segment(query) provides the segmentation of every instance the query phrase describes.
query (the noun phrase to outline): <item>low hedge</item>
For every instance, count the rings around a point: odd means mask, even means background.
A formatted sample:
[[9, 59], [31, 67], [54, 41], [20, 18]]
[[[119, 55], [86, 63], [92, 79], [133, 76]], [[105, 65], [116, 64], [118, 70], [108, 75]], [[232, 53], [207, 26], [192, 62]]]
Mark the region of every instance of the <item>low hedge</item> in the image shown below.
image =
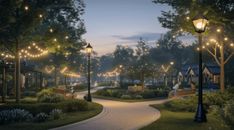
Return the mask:
[[145, 90], [141, 92], [131, 92], [125, 89], [100, 89], [102, 90], [98, 90], [95, 94], [102, 96], [112, 97], [125, 99], [127, 99], [122, 97], [126, 97], [124, 96], [128, 95], [130, 96], [130, 99], [149, 99], [161, 97], [167, 97], [169, 92], [170, 91], [164, 90], [159, 90], [153, 89], [155, 90], [149, 89]]
[[14, 109], [18, 108], [19, 109], [23, 109], [28, 111], [34, 115], [35, 115], [42, 112], [49, 114], [53, 109], [60, 109], [64, 112], [70, 112], [81, 111], [85, 111], [89, 109], [88, 104], [88, 102], [84, 100], [70, 99], [57, 103], [43, 103], [27, 104], [28, 103], [22, 104], [16, 104], [10, 103], [2, 105], [0, 105], [0, 111], [5, 110]]

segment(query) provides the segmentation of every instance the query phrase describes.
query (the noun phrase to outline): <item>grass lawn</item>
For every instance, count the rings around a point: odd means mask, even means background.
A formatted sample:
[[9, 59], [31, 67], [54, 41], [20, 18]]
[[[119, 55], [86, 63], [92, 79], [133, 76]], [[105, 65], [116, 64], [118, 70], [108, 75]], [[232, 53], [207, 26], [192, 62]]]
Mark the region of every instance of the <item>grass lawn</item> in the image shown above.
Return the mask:
[[229, 130], [231, 129], [223, 125], [219, 119], [213, 115], [207, 115], [207, 120], [209, 120], [205, 123], [197, 123], [193, 121], [194, 115], [194, 113], [188, 112], [175, 112], [169, 111], [162, 105], [153, 105], [151, 106], [157, 108], [160, 110], [161, 114], [161, 115], [160, 119], [145, 127], [140, 130]]
[[112, 97], [107, 96], [103, 96], [95, 94], [91, 95], [95, 98], [103, 99], [116, 101], [127, 102], [139, 102], [150, 101], [162, 99], [165, 99], [165, 97], [154, 98], [148, 99], [124, 99]]
[[53, 128], [65, 125], [72, 123], [78, 122], [92, 117], [98, 114], [102, 111], [103, 107], [99, 104], [95, 103], [90, 103], [90, 110], [88, 111], [82, 111], [70, 113], [67, 113], [62, 116], [63, 117], [57, 120], [49, 121], [41, 123], [31, 123], [33, 122], [25, 123], [21, 123], [9, 124], [0, 126], [0, 130], [46, 130], [50, 128]]

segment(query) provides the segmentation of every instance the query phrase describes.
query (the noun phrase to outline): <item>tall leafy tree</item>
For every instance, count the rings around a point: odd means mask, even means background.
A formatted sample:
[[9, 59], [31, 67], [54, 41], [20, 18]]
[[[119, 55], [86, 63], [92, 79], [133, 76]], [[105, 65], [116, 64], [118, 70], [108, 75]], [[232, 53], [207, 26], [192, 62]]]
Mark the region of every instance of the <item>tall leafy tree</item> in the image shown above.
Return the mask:
[[[173, 11], [162, 12], [162, 16], [158, 18], [163, 27], [171, 29], [173, 33], [181, 35], [182, 34], [190, 33], [191, 34], [195, 34], [195, 32], [192, 23], [192, 18], [196, 16], [198, 14], [202, 14], [206, 16], [209, 20], [209, 27], [206, 32], [205, 34], [207, 39], [213, 36], [213, 32], [220, 32], [219, 29], [228, 37], [229, 37], [229, 40], [233, 41], [233, 37], [232, 36], [234, 33], [233, 29], [234, 25], [234, 18], [233, 14], [234, 10], [233, 5], [234, 7], [234, 1], [228, 0], [212, 0], [214, 1], [206, 0], [179, 0], [181, 1], [173, 0], [154, 0], [153, 2], [157, 4], [166, 4], [172, 7]], [[223, 40], [217, 40], [219, 45], [220, 45], [220, 49], [213, 49], [216, 51], [212, 52], [209, 50], [207, 50], [215, 60], [220, 67], [221, 72], [220, 73], [220, 87], [222, 92], [224, 91], [225, 87], [224, 82], [225, 80], [224, 75], [225, 75], [224, 71], [225, 63], [227, 63], [229, 59], [233, 56], [233, 52], [229, 53], [229, 47], [228, 49], [224, 49], [225, 44]]]
[[[64, 48], [72, 48], [76, 47], [77, 49], [82, 47], [81, 36], [85, 32], [84, 28], [83, 23], [80, 16], [84, 13], [84, 3], [80, 0], [21, 0], [17, 1], [13, 0], [0, 0], [0, 41], [2, 45], [15, 55], [16, 69], [16, 100], [18, 103], [20, 96], [20, 85], [19, 81], [20, 67], [20, 57], [19, 53], [20, 49], [25, 47], [33, 41], [39, 43], [40, 47], [41, 46], [47, 47], [51, 51], [55, 50], [58, 45]], [[55, 30], [54, 33], [50, 33], [53, 31], [49, 31], [49, 27]], [[63, 39], [67, 39], [66, 41]]]

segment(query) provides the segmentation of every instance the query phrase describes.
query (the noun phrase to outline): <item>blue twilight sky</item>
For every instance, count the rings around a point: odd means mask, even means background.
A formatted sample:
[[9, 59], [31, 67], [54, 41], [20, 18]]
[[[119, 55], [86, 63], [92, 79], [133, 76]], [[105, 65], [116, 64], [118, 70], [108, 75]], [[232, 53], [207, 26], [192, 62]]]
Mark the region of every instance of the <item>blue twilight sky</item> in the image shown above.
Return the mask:
[[84, 0], [85, 4], [86, 4], [85, 13], [83, 17], [84, 19], [87, 32], [84, 36], [87, 42], [90, 42], [93, 46], [94, 50], [100, 55], [112, 52], [115, 49], [116, 45], [125, 45], [132, 46], [136, 45], [141, 36], [144, 40], [151, 42], [155, 42], [159, 38], [161, 34], [166, 32], [167, 29], [162, 28], [158, 21], [157, 17], [161, 15], [162, 10], [166, 11], [170, 9], [170, 7], [163, 5], [157, 5], [151, 2], [153, 0]]

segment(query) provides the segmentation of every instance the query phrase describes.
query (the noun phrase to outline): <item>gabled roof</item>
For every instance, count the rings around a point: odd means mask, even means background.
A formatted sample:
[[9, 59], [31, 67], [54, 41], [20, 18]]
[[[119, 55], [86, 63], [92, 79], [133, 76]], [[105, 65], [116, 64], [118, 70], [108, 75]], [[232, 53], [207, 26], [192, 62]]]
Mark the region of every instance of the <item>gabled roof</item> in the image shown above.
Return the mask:
[[[186, 76], [187, 76], [190, 71], [193, 71], [196, 76], [200, 75], [199, 74], [199, 66], [196, 64], [186, 64], [188, 65], [184, 65], [179, 72], [183, 75]], [[215, 75], [219, 75], [220, 73], [220, 68], [217, 64], [209, 63], [207, 64], [203, 64], [203, 71], [205, 67], [206, 68], [207, 68], [209, 72]]]
[[189, 71], [193, 70], [191, 71], [193, 71], [195, 75], [199, 75], [199, 66], [197, 65], [191, 65], [188, 72], [189, 74]]
[[188, 68], [189, 70], [190, 65], [184, 65], [181, 69], [181, 71], [179, 71], [182, 75], [187, 76]]
[[212, 73], [214, 75], [219, 75], [220, 73], [220, 67], [217, 65], [211, 64], [209, 65], [205, 65], [204, 68], [207, 68], [211, 74]]

